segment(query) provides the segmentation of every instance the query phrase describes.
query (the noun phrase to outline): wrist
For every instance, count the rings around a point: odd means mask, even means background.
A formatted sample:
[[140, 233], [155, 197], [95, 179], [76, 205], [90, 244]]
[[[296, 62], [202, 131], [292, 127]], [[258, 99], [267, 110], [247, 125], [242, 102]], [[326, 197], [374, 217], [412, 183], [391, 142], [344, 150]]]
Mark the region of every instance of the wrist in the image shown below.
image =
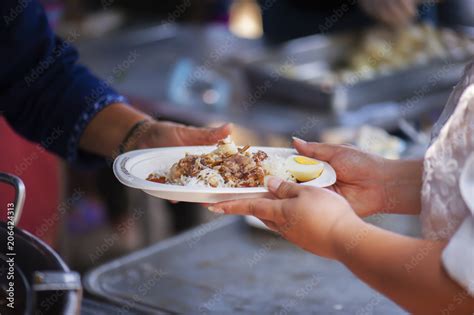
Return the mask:
[[151, 118], [146, 118], [136, 122], [133, 126], [129, 128], [127, 135], [124, 138], [122, 142], [119, 147], [119, 153], [122, 153], [142, 148], [144, 147], [143, 143], [145, 143], [151, 128], [155, 122]]
[[401, 179], [398, 177], [402, 174], [403, 164], [406, 161], [400, 160], [394, 160], [384, 159], [383, 164], [382, 185], [383, 183], [383, 206], [379, 213], [390, 213], [395, 212], [393, 198], [394, 200], [394, 190], [393, 188], [397, 185], [397, 181]]
[[386, 160], [384, 163], [384, 170], [386, 170], [383, 175], [384, 195], [384, 206], [381, 212], [384, 213], [389, 213], [410, 214], [417, 213], [421, 207], [421, 199], [420, 199], [422, 180], [423, 166], [423, 160]]
[[356, 212], [352, 212], [342, 216], [335, 224], [332, 229], [333, 251], [334, 256], [333, 258], [340, 261], [354, 248], [355, 248], [365, 235], [365, 232], [369, 225], [354, 213]]
[[138, 121], [149, 118], [149, 116], [135, 109], [128, 105], [120, 103], [116, 103], [108, 106], [98, 113], [90, 122], [82, 135], [79, 143], [81, 148], [89, 152], [109, 157], [115, 157], [118, 153], [119, 146], [123, 141], [129, 131]]

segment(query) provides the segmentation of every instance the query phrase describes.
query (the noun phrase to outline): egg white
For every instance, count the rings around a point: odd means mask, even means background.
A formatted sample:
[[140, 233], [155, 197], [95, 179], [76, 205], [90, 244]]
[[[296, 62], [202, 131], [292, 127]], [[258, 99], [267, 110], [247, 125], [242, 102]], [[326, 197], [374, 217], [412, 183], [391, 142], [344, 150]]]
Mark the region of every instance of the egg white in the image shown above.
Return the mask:
[[302, 158], [312, 160], [316, 164], [303, 164], [296, 162], [295, 158], [303, 156], [293, 155], [288, 157], [286, 161], [286, 168], [298, 182], [306, 182], [314, 179], [320, 176], [324, 169], [324, 164], [323, 162], [305, 157]]

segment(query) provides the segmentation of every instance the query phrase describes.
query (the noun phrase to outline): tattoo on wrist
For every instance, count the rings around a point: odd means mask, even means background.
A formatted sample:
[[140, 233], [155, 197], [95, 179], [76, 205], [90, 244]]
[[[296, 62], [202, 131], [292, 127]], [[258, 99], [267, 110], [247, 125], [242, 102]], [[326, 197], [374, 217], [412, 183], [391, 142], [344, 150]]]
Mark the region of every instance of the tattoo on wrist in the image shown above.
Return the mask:
[[119, 146], [118, 152], [121, 154], [125, 152], [127, 148], [136, 143], [137, 141], [149, 127], [150, 125], [153, 121], [149, 119], [144, 119], [134, 124], [127, 134], [122, 142]]

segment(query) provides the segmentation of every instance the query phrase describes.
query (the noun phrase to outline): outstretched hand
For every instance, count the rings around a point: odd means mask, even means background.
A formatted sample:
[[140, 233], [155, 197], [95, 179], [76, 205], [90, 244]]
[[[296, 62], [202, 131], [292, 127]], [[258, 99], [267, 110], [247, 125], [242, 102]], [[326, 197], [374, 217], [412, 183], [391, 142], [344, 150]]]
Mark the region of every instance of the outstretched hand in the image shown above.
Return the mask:
[[201, 128], [189, 126], [171, 122], [160, 122], [162, 121], [152, 123], [144, 132], [143, 136], [139, 138], [136, 145], [136, 149], [140, 149], [158, 147], [181, 146], [204, 145], [212, 145], [225, 138], [231, 134], [231, 124], [225, 124], [222, 126], [215, 128]]
[[246, 215], [252, 215], [260, 219], [271, 229], [279, 233], [285, 238], [306, 250], [321, 256], [333, 259], [337, 258], [338, 245], [346, 241], [352, 227], [362, 222], [357, 216], [344, 198], [334, 192], [327, 189], [300, 185], [294, 183], [286, 182], [273, 176], [268, 182], [268, 188], [274, 199], [261, 198], [255, 199], [245, 199], [218, 203], [209, 207], [209, 210], [219, 213]]
[[337, 176], [337, 181], [331, 188], [346, 199], [359, 216], [366, 216], [374, 214], [386, 208], [388, 199], [386, 195], [386, 167], [389, 162], [385, 159], [371, 154], [366, 153], [354, 147], [346, 145], [336, 145], [320, 143], [311, 143], [295, 138], [293, 143], [295, 147], [300, 154], [327, 162], [335, 169]]

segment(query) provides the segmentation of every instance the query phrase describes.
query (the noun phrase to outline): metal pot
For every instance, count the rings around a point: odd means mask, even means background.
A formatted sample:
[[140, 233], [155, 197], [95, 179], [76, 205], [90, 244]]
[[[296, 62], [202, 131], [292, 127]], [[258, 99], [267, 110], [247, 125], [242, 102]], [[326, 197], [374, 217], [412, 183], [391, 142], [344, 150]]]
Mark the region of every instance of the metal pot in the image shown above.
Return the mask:
[[[6, 205], [9, 216], [7, 222], [0, 222], [0, 238], [2, 242], [0, 254], [0, 314], [79, 314], [82, 292], [82, 288], [79, 274], [71, 271], [58, 254], [49, 246], [33, 235], [16, 227], [20, 219], [25, 196], [25, 188], [23, 183], [18, 177], [0, 172], [0, 181], [12, 185], [15, 189], [15, 202]], [[1, 210], [5, 208], [5, 204], [0, 206]]]

